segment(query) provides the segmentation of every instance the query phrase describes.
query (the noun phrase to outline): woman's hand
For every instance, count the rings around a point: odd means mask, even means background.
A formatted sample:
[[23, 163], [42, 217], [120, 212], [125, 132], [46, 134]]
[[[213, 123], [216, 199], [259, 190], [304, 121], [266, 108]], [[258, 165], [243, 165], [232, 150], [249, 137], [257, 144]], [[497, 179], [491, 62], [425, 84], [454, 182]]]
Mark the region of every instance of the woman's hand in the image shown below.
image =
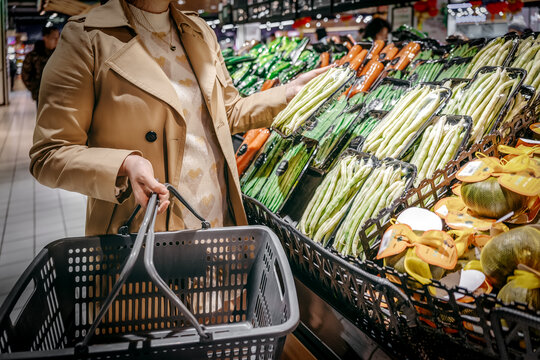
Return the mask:
[[330, 65], [325, 67], [313, 70], [300, 75], [294, 80], [285, 85], [286, 87], [286, 97], [288, 102], [297, 94], [301, 91], [301, 90], [309, 81], [328, 70], [328, 69], [334, 65]]
[[169, 197], [169, 192], [164, 184], [159, 183], [154, 177], [154, 172], [151, 163], [146, 159], [138, 155], [128, 155], [124, 161], [118, 173], [119, 176], [128, 176], [136, 202], [145, 208], [152, 193], [157, 193], [159, 197], [159, 206], [158, 213], [160, 214], [164, 212], [170, 204]]

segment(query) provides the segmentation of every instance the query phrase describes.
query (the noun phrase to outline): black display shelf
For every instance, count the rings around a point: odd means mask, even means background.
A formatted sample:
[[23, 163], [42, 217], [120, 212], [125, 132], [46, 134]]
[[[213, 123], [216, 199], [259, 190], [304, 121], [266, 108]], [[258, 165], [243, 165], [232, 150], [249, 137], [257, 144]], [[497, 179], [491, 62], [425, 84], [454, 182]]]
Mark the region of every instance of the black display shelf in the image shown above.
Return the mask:
[[[232, 23], [237, 24], [253, 22], [258, 22], [263, 23], [297, 19], [308, 16], [316, 18], [319, 14], [321, 18], [342, 12], [361, 9], [369, 7], [388, 5], [402, 5], [409, 4], [411, 1], [395, 0], [229, 0], [228, 4], [224, 6], [222, 11], [232, 14], [229, 19]], [[220, 17], [226, 18], [227, 14], [220, 14]], [[232, 10], [227, 9], [226, 6], [231, 6]]]

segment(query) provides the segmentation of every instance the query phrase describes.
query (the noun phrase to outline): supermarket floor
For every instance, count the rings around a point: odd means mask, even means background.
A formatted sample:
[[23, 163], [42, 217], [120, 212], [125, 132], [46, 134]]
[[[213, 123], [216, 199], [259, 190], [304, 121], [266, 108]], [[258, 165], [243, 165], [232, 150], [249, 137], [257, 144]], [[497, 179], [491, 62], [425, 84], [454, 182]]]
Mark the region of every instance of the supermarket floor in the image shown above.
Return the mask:
[[86, 198], [82, 195], [62, 190], [52, 189], [40, 185], [29, 173], [29, 160], [28, 153], [32, 143], [32, 137], [36, 114], [35, 104], [21, 82], [17, 80], [15, 88], [10, 97], [10, 105], [0, 107], [0, 305], [24, 270], [35, 256], [44, 246], [52, 241], [66, 237], [83, 235], [86, 209]]

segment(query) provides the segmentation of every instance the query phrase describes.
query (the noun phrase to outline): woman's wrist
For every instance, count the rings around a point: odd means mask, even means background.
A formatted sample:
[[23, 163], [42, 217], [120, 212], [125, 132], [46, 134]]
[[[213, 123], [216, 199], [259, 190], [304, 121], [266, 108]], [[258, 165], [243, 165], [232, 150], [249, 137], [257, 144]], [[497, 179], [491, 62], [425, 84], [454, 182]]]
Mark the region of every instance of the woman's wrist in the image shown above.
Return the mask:
[[134, 154], [129, 154], [124, 160], [122, 164], [119, 169], [117, 177], [118, 176], [119, 177], [128, 176], [128, 170], [130, 166], [131, 163], [141, 156]]

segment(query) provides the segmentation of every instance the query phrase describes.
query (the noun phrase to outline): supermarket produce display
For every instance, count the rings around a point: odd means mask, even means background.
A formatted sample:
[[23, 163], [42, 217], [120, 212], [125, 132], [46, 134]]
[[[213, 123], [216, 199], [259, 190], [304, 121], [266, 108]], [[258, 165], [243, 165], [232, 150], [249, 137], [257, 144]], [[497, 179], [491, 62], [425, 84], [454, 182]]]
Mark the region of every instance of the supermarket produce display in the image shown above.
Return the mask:
[[[250, 222], [268, 225], [278, 233], [295, 271], [346, 316], [359, 325], [377, 328], [381, 338], [398, 334], [431, 334], [447, 343], [453, 343], [484, 356], [509, 358], [532, 355], [540, 345], [536, 331], [540, 331], [540, 263], [527, 259], [539, 259], [540, 235], [537, 223], [540, 206], [540, 146], [533, 140], [536, 135], [529, 127], [538, 122], [538, 49], [538, 34], [520, 36], [510, 34], [496, 39], [480, 39], [437, 46], [424, 39], [384, 44], [356, 44], [338, 61], [328, 58], [335, 66], [309, 83], [273, 121], [270, 136], [240, 180]], [[369, 277], [365, 274], [372, 274], [387, 281], [383, 287], [396, 286], [408, 299], [401, 308], [412, 306], [415, 314], [402, 310], [391, 314], [372, 303], [374, 297], [361, 291]], [[422, 223], [427, 229], [418, 230], [415, 223], [400, 223], [411, 207], [430, 213]], [[429, 356], [435, 351], [427, 344], [416, 349], [413, 356]], [[430, 228], [433, 215], [441, 224]], [[492, 274], [505, 269], [499, 277]], [[365, 320], [375, 313], [377, 319]]]
[[[225, 64], [230, 73], [234, 84], [242, 95], [247, 96], [268, 87], [274, 86], [278, 83], [284, 84], [288, 82], [299, 73], [311, 70], [318, 66], [320, 62], [320, 55], [312, 50], [305, 50], [308, 43], [308, 38], [304, 39], [284, 37], [278, 37], [267, 46], [262, 44], [256, 44], [245, 54], [239, 55], [235, 55], [232, 49], [226, 50], [223, 54]], [[334, 53], [335, 58], [344, 54]]]

